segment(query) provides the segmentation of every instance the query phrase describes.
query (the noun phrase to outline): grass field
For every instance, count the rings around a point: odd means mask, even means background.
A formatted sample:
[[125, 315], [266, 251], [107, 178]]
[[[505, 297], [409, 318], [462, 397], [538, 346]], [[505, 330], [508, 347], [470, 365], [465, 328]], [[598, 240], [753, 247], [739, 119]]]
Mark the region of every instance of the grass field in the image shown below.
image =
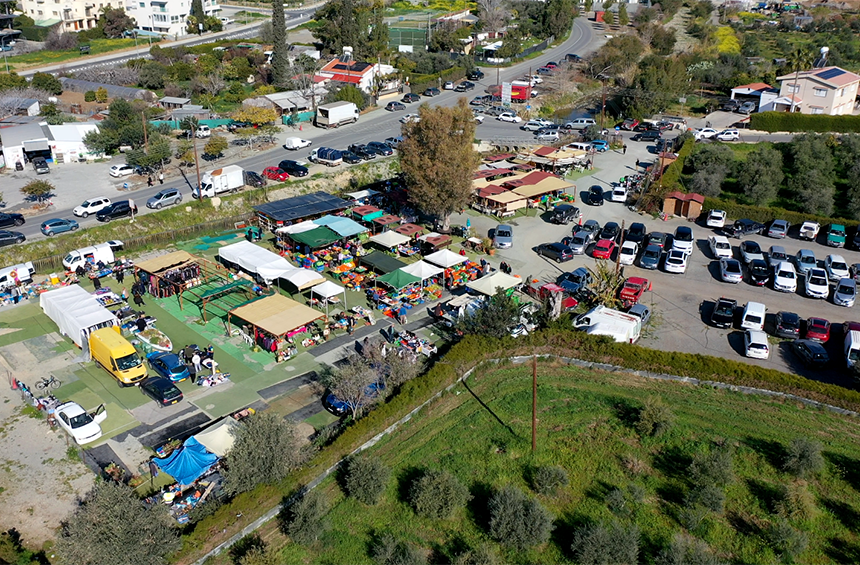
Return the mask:
[[[809, 535], [809, 546], [795, 561], [801, 563], [860, 562], [860, 454], [858, 421], [788, 402], [701, 387], [651, 381], [624, 374], [588, 372], [574, 368], [546, 364], [539, 366], [538, 419], [538, 452], [531, 454], [531, 366], [507, 367], [492, 371], [477, 369], [467, 388], [461, 385], [432, 404], [404, 427], [379, 442], [371, 451], [392, 468], [392, 477], [380, 503], [372, 508], [345, 497], [333, 478], [320, 485], [330, 503], [329, 530], [310, 548], [291, 544], [270, 526], [262, 533], [269, 544], [280, 551], [281, 563], [372, 563], [369, 553], [379, 535], [389, 532], [426, 550], [432, 563], [450, 563], [455, 554], [489, 540], [486, 505], [493, 490], [512, 483], [538, 499], [555, 515], [555, 527], [550, 543], [522, 553], [497, 545], [504, 563], [573, 563], [570, 547], [573, 532], [583, 524], [613, 520], [604, 497], [613, 488], [638, 484], [647, 493], [629, 517], [642, 530], [640, 562], [650, 563], [682, 527], [677, 519], [689, 488], [687, 469], [693, 456], [726, 444], [733, 449], [734, 480], [727, 488], [724, 514], [710, 513], [693, 534], [706, 542], [722, 560], [738, 563], [779, 563], [762, 532], [774, 518], [778, 487], [796, 480], [781, 469], [787, 444], [796, 437], [815, 438], [823, 444], [826, 467], [818, 476], [800, 484], [811, 495], [811, 514], [791, 524]], [[419, 518], [404, 501], [411, 479], [427, 467], [446, 469], [468, 485], [474, 500], [448, 521]], [[648, 395], [659, 395], [676, 415], [675, 425], [661, 437], [641, 439], [633, 427], [639, 407]], [[557, 464], [567, 469], [571, 483], [552, 498], [533, 494], [526, 479], [534, 466]]]
[[[10, 67], [14, 70], [20, 70], [34, 66], [54, 64], [75, 59], [75, 60], [84, 58], [78, 48], [70, 50], [54, 51], [41, 50], [16, 56], [10, 59]], [[119, 50], [134, 48], [136, 44], [133, 38], [123, 39], [97, 39], [86, 42], [90, 47], [89, 56], [97, 55]], [[138, 38], [138, 44], [142, 52], [148, 52], [150, 41], [146, 38]], [[153, 43], [158, 42], [153, 37]]]

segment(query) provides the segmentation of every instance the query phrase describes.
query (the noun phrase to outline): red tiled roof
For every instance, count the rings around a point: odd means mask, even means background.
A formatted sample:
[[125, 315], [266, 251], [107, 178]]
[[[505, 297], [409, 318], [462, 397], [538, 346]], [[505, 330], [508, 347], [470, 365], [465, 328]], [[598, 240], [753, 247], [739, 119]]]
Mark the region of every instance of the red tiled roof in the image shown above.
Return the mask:
[[682, 201], [694, 201], [703, 204], [705, 199], [701, 194], [695, 193], [689, 193], [687, 194], [676, 191], [666, 194], [666, 199], [671, 198]]
[[507, 191], [505, 189], [496, 185], [491, 184], [484, 187], [478, 190], [477, 195], [478, 197], [483, 198], [497, 194], [500, 194]]
[[543, 157], [545, 157], [557, 151], [555, 147], [543, 146], [533, 151], [534, 154]]
[[548, 178], [555, 176], [551, 173], [546, 171], [539, 171], [534, 171], [522, 178], [522, 182], [529, 185], [536, 184]]
[[747, 89], [755, 91], [767, 90], [773, 87], [765, 83], [761, 82], [756, 83], [752, 83], [744, 85], [740, 85], [733, 88], [732, 90], [742, 90]]
[[486, 157], [484, 160], [489, 163], [493, 163], [506, 160], [511, 158], [516, 155], [510, 154], [499, 154]]
[[331, 80], [356, 84], [360, 83], [363, 75], [357, 74], [352, 74], [348, 75], [342, 74], [334, 74], [331, 78]]

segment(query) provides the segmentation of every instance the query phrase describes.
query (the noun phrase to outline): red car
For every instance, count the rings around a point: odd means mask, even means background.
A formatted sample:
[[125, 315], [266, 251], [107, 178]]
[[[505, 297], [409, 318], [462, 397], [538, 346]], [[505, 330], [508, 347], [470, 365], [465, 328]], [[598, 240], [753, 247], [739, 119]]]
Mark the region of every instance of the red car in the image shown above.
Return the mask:
[[277, 167], [267, 167], [262, 171], [263, 176], [269, 179], [281, 182], [285, 181], [289, 179], [289, 174], [285, 172], [281, 169]]
[[610, 259], [612, 254], [615, 249], [616, 245], [613, 240], [606, 239], [602, 239], [598, 241], [593, 249], [592, 254], [593, 258], [598, 259]]
[[812, 317], [807, 319], [806, 335], [806, 339], [817, 341], [821, 343], [826, 343], [830, 336], [830, 322], [821, 318]]
[[651, 284], [649, 280], [641, 277], [629, 277], [624, 283], [620, 289], [619, 296], [625, 308], [628, 308], [639, 301], [645, 291], [651, 290]]

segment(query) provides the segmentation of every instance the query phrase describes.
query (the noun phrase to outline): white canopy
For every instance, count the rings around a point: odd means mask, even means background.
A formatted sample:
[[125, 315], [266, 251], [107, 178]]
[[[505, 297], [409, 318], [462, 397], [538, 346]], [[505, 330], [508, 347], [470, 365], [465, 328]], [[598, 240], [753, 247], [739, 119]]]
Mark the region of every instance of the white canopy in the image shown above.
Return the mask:
[[361, 201], [375, 195], [380, 194], [376, 191], [371, 189], [358, 190], [360, 191], [346, 193], [347, 196], [356, 201]]
[[485, 295], [490, 296], [495, 295], [497, 287], [503, 290], [507, 290], [515, 287], [522, 283], [522, 279], [503, 273], [499, 270], [492, 274], [467, 283], [466, 287]]
[[100, 328], [119, 325], [119, 321], [113, 313], [103, 306], [89, 293], [78, 285], [72, 285], [43, 293], [40, 297], [40, 305], [46, 315], [56, 323], [62, 334], [67, 336], [79, 347], [87, 351], [88, 334]]
[[327, 281], [316, 286], [311, 289], [311, 295], [315, 294], [323, 297], [324, 298], [328, 298], [342, 294], [345, 292], [345, 288], [331, 281]]
[[410, 238], [391, 230], [373, 236], [369, 238], [369, 240], [387, 248], [391, 248], [401, 244], [407, 243], [410, 239]]
[[274, 253], [247, 241], [243, 241], [220, 248], [219, 255], [222, 259], [239, 266], [245, 271], [257, 275], [268, 284], [279, 278], [285, 279], [301, 290], [324, 282], [325, 278], [316, 272], [294, 266], [285, 259]]
[[445, 270], [424, 261], [418, 261], [418, 262], [402, 267], [401, 270], [414, 276], [418, 277], [423, 280], [428, 279], [441, 273]]
[[469, 259], [465, 256], [462, 256], [447, 249], [442, 249], [425, 257], [426, 261], [440, 266], [444, 268], [448, 268], [467, 261]]
[[238, 425], [236, 420], [228, 416], [199, 433], [193, 437], [210, 452], [220, 457], [225, 457], [233, 446], [235, 439], [231, 431]]
[[431, 237], [437, 237], [441, 235], [437, 232], [431, 232], [429, 233], [428, 233], [418, 237], [419, 240], [424, 241]]
[[313, 220], [307, 220], [293, 225], [280, 227], [275, 230], [276, 233], [281, 234], [285, 233], [290, 234], [295, 234], [304, 232], [309, 231], [315, 229], [319, 227]]

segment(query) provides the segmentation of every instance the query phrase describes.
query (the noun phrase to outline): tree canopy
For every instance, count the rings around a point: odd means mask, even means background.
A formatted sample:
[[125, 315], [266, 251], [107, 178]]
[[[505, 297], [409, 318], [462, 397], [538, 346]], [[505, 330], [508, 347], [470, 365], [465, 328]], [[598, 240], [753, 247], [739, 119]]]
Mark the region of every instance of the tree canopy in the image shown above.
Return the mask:
[[331, 0], [316, 11], [315, 20], [323, 24], [312, 30], [314, 37], [322, 44], [325, 51], [337, 55], [341, 54], [344, 46], [353, 47], [355, 60], [373, 58], [388, 50], [388, 26], [383, 21], [384, 6], [381, 0]]
[[259, 484], [276, 482], [282, 479], [299, 465], [301, 458], [298, 442], [293, 424], [273, 413], [263, 412], [243, 421], [230, 431], [236, 440], [230, 453], [229, 464], [224, 471], [225, 491], [234, 494], [251, 490]]

